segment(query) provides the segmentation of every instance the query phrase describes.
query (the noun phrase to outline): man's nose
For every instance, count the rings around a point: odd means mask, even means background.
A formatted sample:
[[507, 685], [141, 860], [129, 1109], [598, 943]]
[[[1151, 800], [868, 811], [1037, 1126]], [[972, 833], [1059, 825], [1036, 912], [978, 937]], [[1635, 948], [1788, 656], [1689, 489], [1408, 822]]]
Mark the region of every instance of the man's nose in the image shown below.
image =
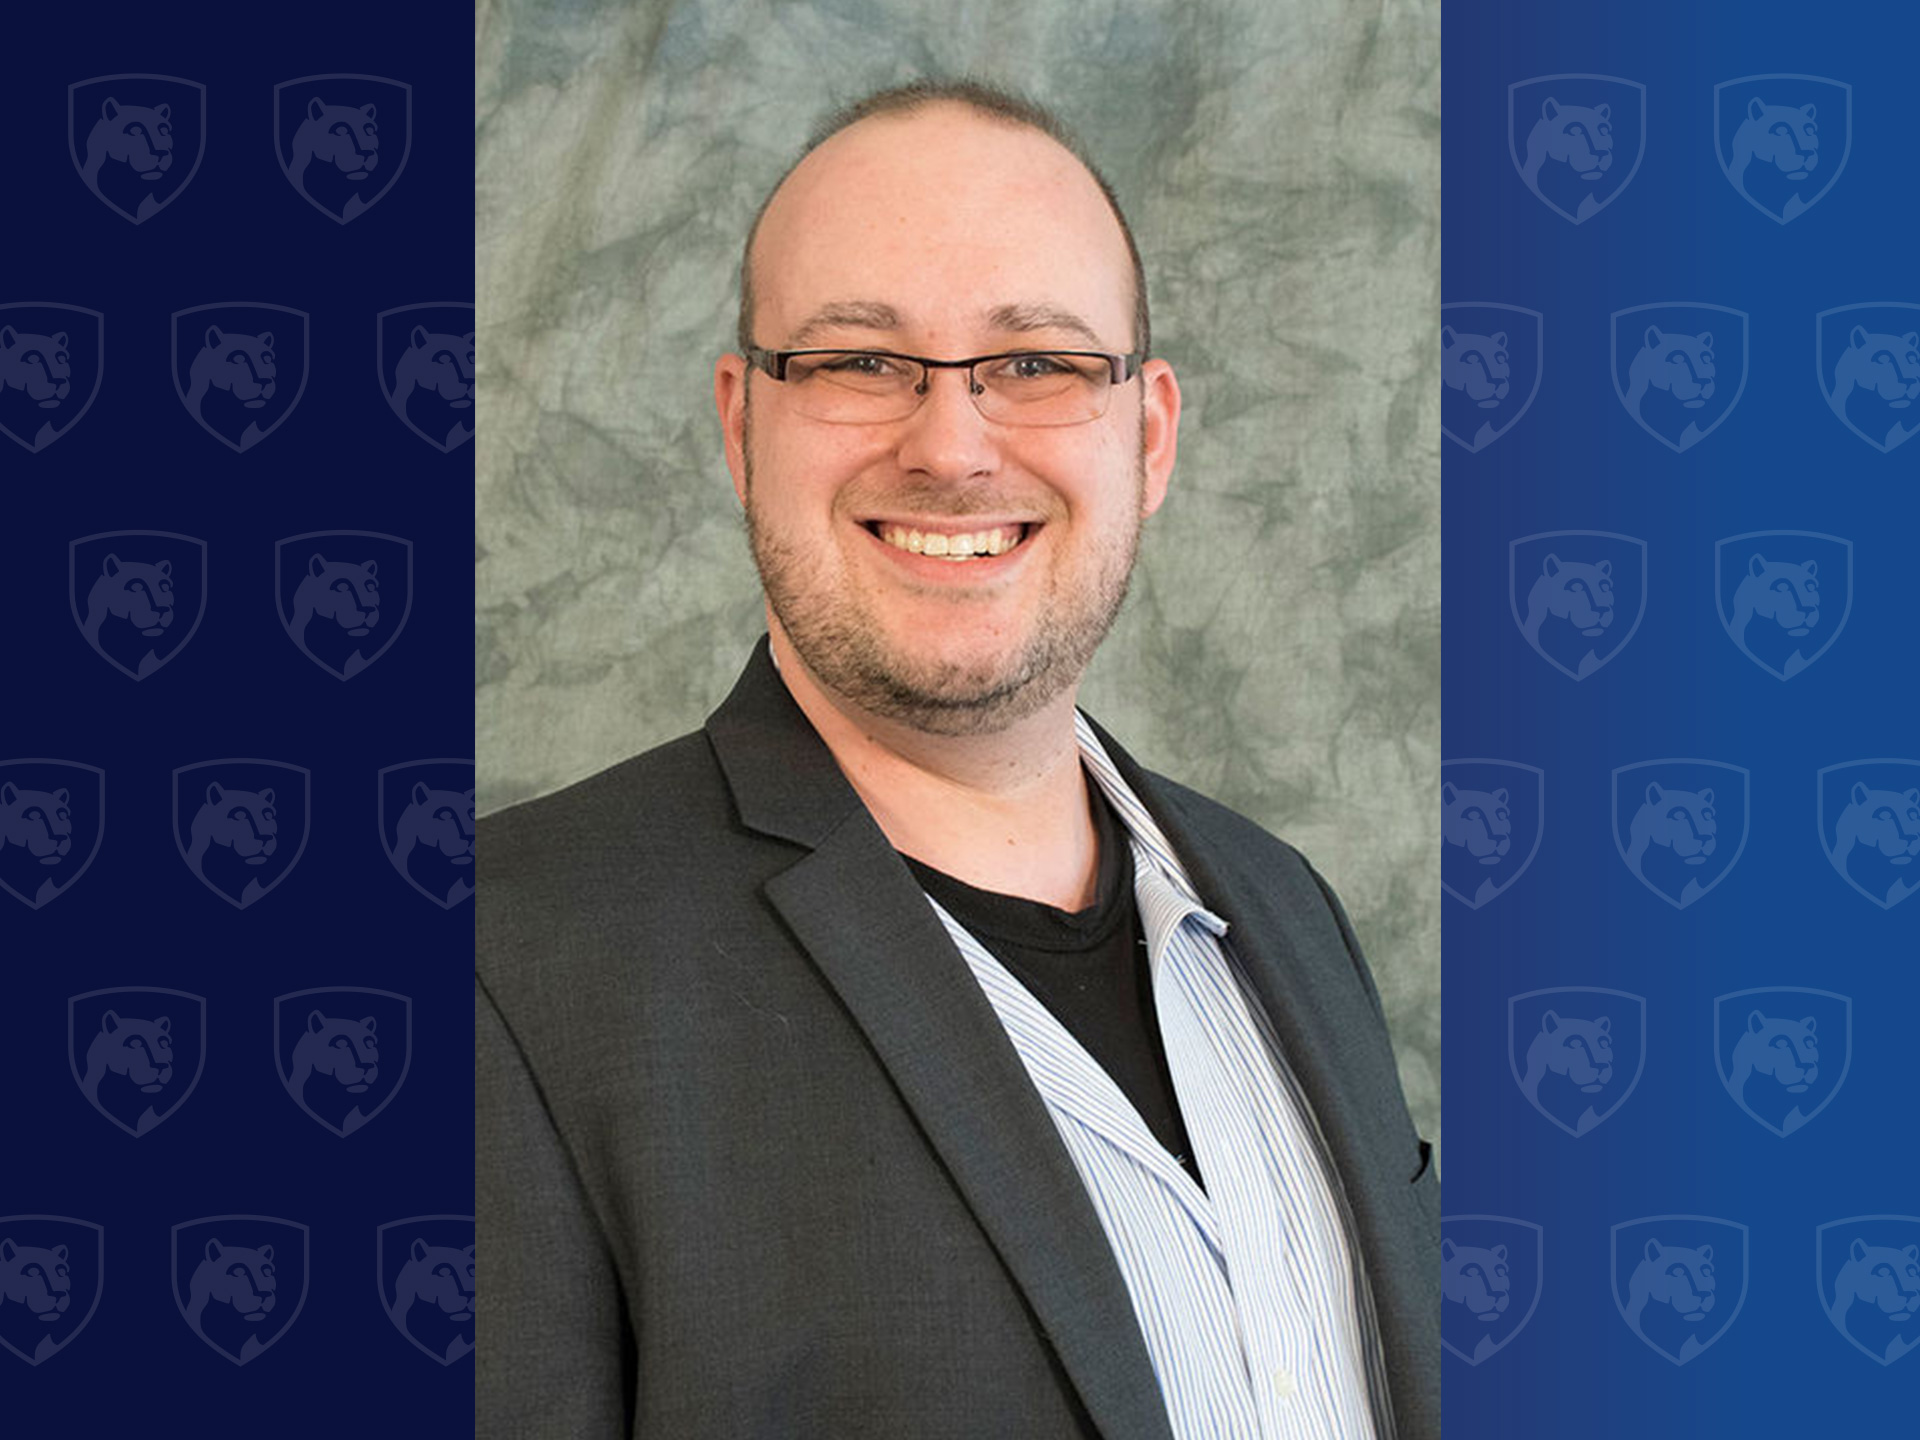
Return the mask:
[[979, 412], [969, 391], [970, 373], [961, 369], [934, 369], [927, 372], [928, 389], [917, 410], [904, 421], [897, 458], [903, 467], [944, 479], [960, 479], [994, 470], [999, 461], [998, 427]]

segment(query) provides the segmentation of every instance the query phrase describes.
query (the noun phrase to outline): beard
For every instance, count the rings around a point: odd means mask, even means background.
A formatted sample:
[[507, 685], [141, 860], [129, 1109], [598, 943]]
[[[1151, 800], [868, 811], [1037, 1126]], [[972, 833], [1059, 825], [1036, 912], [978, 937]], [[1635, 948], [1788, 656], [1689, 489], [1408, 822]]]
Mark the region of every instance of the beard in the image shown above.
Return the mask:
[[[1114, 535], [1081, 535], [1076, 561], [1062, 569], [1059, 556], [1038, 601], [1021, 618], [1022, 630], [994, 655], [960, 661], [912, 651], [888, 639], [873, 597], [863, 594], [832, 551], [779, 539], [755, 502], [750, 421], [743, 439], [746, 484], [745, 521], [751, 550], [771, 609], [799, 657], [820, 684], [861, 710], [929, 735], [963, 736], [995, 734], [1040, 711], [1078, 683], [1124, 602], [1137, 551], [1145, 480], [1144, 430], [1136, 447], [1130, 524]], [[1006, 507], [986, 490], [973, 497], [944, 486], [926, 493], [927, 507], [951, 515], [1005, 513]], [[908, 510], [915, 507], [911, 489], [900, 492]]]

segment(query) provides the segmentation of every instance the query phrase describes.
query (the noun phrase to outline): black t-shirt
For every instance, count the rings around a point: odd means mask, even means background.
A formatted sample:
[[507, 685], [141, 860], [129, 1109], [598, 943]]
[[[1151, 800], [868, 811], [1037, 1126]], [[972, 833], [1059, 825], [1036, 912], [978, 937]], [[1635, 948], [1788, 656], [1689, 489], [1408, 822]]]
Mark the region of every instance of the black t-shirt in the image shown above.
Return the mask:
[[1088, 780], [1100, 856], [1096, 895], [1090, 908], [1071, 913], [1038, 901], [977, 889], [908, 856], [904, 857], [923, 888], [977, 938], [1049, 1011], [1107, 1072], [1144, 1120], [1155, 1137], [1199, 1182], [1200, 1176], [1177, 1103], [1154, 1008], [1150, 960], [1135, 896], [1133, 855], [1126, 830], [1096, 784]]

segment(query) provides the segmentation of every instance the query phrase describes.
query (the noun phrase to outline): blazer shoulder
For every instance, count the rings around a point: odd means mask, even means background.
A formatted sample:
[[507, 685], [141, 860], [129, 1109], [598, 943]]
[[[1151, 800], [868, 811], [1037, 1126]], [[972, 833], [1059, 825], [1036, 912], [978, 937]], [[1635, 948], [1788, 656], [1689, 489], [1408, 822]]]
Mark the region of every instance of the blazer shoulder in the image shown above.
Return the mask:
[[681, 844], [687, 834], [731, 815], [730, 797], [704, 732], [693, 732], [630, 758], [553, 793], [487, 815], [477, 822], [477, 853], [490, 884], [515, 883], [525, 878], [578, 872], [581, 867], [608, 863], [668, 843]]

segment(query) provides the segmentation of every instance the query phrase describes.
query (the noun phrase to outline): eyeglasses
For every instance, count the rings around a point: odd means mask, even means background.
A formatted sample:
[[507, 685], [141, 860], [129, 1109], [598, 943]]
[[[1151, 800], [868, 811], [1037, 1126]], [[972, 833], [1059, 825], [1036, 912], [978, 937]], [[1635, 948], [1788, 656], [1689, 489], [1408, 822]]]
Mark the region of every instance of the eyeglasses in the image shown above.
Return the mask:
[[950, 368], [967, 371], [967, 390], [981, 416], [1009, 426], [1063, 426], [1089, 422], [1105, 413], [1112, 388], [1138, 374], [1141, 355], [1074, 351], [1018, 351], [954, 360], [940, 360], [876, 350], [768, 350], [751, 346], [744, 352], [749, 363], [791, 388], [794, 409], [808, 418], [839, 424], [881, 424], [908, 417], [919, 407], [928, 391], [931, 370]]

